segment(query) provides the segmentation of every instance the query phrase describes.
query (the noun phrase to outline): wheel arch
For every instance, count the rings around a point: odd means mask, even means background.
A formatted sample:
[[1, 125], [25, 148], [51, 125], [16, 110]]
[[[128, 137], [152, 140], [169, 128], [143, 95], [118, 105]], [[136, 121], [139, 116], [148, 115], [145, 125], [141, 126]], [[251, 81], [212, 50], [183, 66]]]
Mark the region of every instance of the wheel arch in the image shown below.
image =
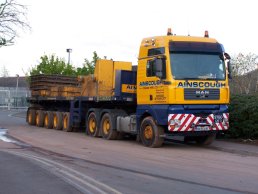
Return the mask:
[[138, 130], [141, 122], [145, 117], [142, 116], [149, 115], [147, 116], [152, 116], [156, 124], [162, 126], [166, 126], [168, 123], [168, 114], [169, 106], [171, 105], [161, 104], [156, 104], [154, 105], [138, 105], [137, 108], [136, 112], [137, 118], [137, 124]]

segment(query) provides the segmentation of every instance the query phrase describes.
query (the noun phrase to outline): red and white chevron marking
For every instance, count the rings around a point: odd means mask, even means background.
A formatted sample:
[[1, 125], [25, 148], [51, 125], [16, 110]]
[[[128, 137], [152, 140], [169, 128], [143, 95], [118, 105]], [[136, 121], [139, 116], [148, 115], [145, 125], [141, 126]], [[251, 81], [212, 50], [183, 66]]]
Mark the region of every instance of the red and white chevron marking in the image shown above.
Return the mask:
[[[214, 114], [207, 115], [209, 116], [205, 118], [204, 118], [190, 114], [169, 114], [168, 119], [168, 130], [171, 131], [194, 131], [193, 125], [194, 126], [202, 126], [204, 125], [209, 126], [210, 130], [228, 130], [229, 126], [229, 121], [228, 123], [229, 117], [229, 113], [223, 113], [223, 118], [224, 116], [223, 122], [214, 123]], [[175, 122], [176, 120], [175, 125], [171, 125], [171, 122], [173, 119]], [[180, 124], [176, 123], [179, 121], [180, 121]]]

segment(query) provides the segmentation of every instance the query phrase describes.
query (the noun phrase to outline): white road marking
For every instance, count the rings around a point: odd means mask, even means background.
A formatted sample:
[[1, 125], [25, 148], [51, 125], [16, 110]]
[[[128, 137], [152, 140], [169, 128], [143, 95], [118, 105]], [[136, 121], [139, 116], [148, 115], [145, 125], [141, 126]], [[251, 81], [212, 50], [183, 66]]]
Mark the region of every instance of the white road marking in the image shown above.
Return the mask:
[[[96, 191], [93, 193], [108, 194], [112, 193], [117, 194], [122, 194], [122, 193], [111, 187], [94, 179], [73, 169], [48, 159], [32, 155], [17, 152], [8, 150], [4, 151], [18, 156], [19, 156], [27, 158], [32, 159], [43, 164], [47, 167], [52, 169], [52, 171], [56, 174], [58, 173], [62, 175], [65, 175], [65, 177], [62, 176], [61, 178], [64, 178], [70, 182], [78, 187], [79, 187], [79, 189], [85, 193], [92, 193], [87, 189], [91, 188], [91, 190]], [[85, 186], [83, 187], [81, 186], [76, 183], [79, 182]]]
[[0, 140], [1, 140], [8, 143], [16, 143], [16, 141], [11, 139], [7, 137], [6, 138], [7, 130], [7, 129], [0, 128]]

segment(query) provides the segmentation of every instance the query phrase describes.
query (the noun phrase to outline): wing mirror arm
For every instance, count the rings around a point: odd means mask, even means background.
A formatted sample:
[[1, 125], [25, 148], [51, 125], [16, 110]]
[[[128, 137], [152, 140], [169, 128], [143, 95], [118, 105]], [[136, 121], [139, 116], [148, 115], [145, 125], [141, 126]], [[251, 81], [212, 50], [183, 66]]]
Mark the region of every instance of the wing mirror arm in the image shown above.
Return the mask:
[[228, 53], [224, 53], [225, 58], [227, 61], [228, 76], [229, 79], [232, 79], [232, 69], [230, 61], [231, 59], [230, 55]]

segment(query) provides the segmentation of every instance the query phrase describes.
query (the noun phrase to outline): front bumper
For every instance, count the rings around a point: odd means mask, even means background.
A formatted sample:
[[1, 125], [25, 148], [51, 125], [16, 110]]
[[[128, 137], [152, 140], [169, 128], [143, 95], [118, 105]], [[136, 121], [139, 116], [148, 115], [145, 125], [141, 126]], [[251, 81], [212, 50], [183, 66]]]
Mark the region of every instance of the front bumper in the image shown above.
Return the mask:
[[204, 105], [200, 106], [196, 105], [192, 105], [182, 106], [184, 105], [176, 107], [172, 105], [169, 109], [168, 116], [168, 131], [173, 132], [187, 132], [214, 131], [219, 131], [228, 130], [229, 128], [229, 118], [228, 107], [225, 105]]

